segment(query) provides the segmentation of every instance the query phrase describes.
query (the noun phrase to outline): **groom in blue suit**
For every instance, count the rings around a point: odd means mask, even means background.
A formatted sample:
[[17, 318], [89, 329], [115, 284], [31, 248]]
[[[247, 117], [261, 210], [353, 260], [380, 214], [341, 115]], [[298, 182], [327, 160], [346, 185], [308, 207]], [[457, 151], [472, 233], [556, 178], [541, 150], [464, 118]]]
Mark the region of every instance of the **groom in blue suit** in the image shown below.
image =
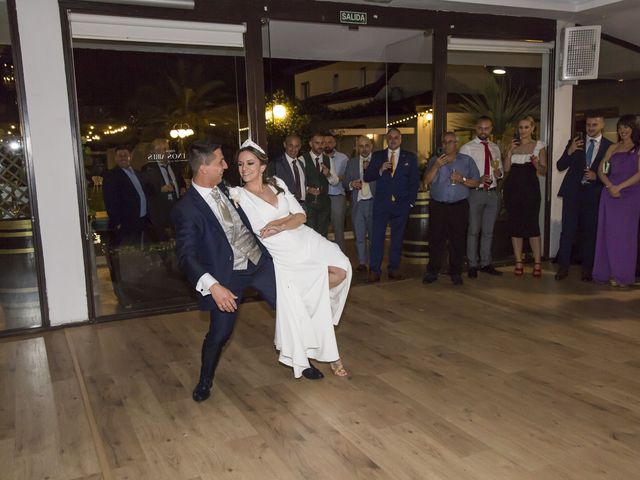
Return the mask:
[[556, 280], [562, 280], [567, 277], [571, 261], [572, 249], [580, 225], [582, 236], [582, 281], [591, 281], [594, 259], [598, 219], [599, 201], [603, 185], [597, 175], [598, 168], [612, 142], [603, 137], [604, 119], [601, 115], [593, 114], [586, 117], [586, 139], [579, 135], [569, 141], [562, 156], [556, 164], [559, 171], [568, 170], [563, 180], [558, 196], [563, 197], [562, 218], [562, 228], [557, 258], [559, 269], [555, 276]]
[[416, 154], [400, 148], [402, 141], [401, 133], [397, 128], [391, 127], [387, 133], [387, 149], [374, 152], [371, 161], [364, 174], [363, 181], [368, 182], [375, 182], [376, 190], [373, 206], [373, 233], [371, 242], [369, 282], [376, 282], [380, 280], [387, 224], [391, 224], [391, 243], [389, 255], [388, 275], [390, 279], [399, 279], [403, 278], [397, 271], [400, 265], [400, 261], [403, 237], [410, 210], [415, 204], [420, 180]]
[[239, 305], [247, 287], [254, 287], [274, 309], [276, 299], [274, 267], [270, 256], [251, 231], [246, 215], [229, 200], [226, 189], [222, 182], [223, 173], [227, 166], [220, 145], [203, 142], [196, 142], [189, 146], [188, 156], [193, 175], [193, 184], [171, 212], [176, 231], [176, 250], [179, 261], [189, 280], [199, 293], [199, 308], [210, 312], [210, 325], [202, 346], [201, 368], [199, 381], [191, 395], [197, 403], [209, 398], [215, 372], [222, 350], [232, 333]]

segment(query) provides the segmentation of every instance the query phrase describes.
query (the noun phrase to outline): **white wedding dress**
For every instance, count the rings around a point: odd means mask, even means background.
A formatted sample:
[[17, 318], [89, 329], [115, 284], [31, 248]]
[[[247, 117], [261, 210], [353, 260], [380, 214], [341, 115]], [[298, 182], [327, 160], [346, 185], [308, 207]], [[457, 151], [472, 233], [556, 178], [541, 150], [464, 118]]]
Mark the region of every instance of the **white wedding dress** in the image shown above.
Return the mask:
[[[305, 225], [301, 225], [295, 229], [282, 231], [261, 241], [274, 259], [277, 298], [276, 303], [276, 323], [274, 343], [280, 354], [279, 361], [293, 368], [295, 377], [299, 379], [303, 370], [309, 367], [309, 358], [324, 362], [336, 361], [340, 357], [333, 327], [339, 323], [351, 283], [352, 269], [349, 260], [336, 245]], [[277, 185], [285, 191], [277, 195], [277, 208], [245, 189], [239, 189], [239, 204], [247, 216], [256, 235], [269, 222], [297, 213], [305, 212], [281, 179], [276, 178]], [[335, 288], [329, 290], [328, 266], [338, 267], [348, 272], [345, 280]]]

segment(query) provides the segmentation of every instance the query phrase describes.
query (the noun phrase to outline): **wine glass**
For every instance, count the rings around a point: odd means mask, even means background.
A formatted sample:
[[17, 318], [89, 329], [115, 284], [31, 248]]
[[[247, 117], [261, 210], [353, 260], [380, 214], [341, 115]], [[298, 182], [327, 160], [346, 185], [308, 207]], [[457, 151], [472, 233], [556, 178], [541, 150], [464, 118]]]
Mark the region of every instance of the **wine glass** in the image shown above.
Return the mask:
[[455, 167], [454, 169], [453, 167], [451, 172], [450, 179], [450, 186], [454, 186], [458, 183], [453, 179], [453, 177], [456, 171]]

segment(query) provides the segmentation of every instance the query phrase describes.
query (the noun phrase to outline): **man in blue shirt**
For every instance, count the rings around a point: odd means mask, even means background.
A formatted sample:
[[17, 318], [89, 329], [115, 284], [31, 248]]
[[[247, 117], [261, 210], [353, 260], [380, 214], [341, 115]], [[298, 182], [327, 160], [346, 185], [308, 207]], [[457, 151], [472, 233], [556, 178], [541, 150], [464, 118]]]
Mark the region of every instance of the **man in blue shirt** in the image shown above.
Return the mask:
[[431, 157], [424, 175], [424, 183], [430, 186], [431, 196], [429, 211], [430, 215], [429, 236], [430, 260], [422, 283], [432, 283], [436, 281], [441, 268], [445, 245], [449, 240], [449, 257], [450, 265], [449, 272], [454, 285], [462, 285], [463, 281], [461, 276], [466, 244], [466, 236], [468, 223], [469, 207], [468, 200], [470, 188], [477, 188], [480, 184], [480, 173], [473, 159], [469, 156], [457, 152], [457, 138], [454, 132], [446, 132], [442, 137], [443, 155]]
[[334, 234], [335, 241], [343, 252], [345, 250], [344, 231], [346, 207], [345, 190], [342, 182], [344, 178], [348, 161], [348, 157], [343, 153], [336, 150], [336, 138], [331, 132], [324, 137], [324, 154], [330, 158], [332, 172], [338, 177], [338, 183], [333, 183], [329, 178], [328, 193], [331, 203], [331, 222]]

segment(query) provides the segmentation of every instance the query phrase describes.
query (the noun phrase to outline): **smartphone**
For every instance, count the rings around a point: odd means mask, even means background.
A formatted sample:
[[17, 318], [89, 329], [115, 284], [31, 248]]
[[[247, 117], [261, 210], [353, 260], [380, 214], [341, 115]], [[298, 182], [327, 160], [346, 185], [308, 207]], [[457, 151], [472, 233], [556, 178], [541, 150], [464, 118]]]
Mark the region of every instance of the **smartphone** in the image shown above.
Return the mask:
[[520, 144], [520, 136], [518, 131], [517, 131], [513, 133], [513, 138], [517, 144]]
[[575, 133], [574, 138], [576, 138], [576, 136], [579, 140], [584, 141], [584, 132], [580, 131]]
[[443, 155], [444, 153], [444, 147], [440, 146], [436, 148], [436, 156], [439, 157]]

